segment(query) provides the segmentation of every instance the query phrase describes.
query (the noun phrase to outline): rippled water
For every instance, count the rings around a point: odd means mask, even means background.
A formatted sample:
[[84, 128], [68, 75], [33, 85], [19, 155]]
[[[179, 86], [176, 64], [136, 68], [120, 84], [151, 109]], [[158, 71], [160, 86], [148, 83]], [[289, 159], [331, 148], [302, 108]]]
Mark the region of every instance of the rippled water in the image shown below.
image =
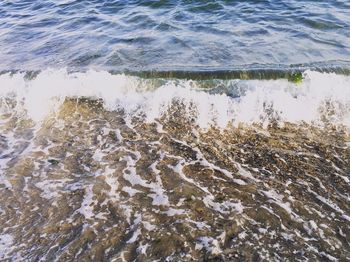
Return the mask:
[[86, 1], [0, 1], [0, 261], [350, 261], [350, 5], [347, 0], [320, 1]]
[[346, 0], [318, 1], [307, 0], [299, 1], [252, 0], [246, 1], [128, 1], [79, 0], [73, 1], [43, 0], [37, 1], [18, 0], [0, 2], [0, 69], [40, 70], [48, 66], [55, 67], [69, 66], [74, 67], [90, 67], [121, 70], [178, 69], [192, 70], [213, 68], [217, 69], [247, 66], [254, 64], [271, 64], [275, 67], [282, 65], [336, 62], [350, 63], [350, 3]]

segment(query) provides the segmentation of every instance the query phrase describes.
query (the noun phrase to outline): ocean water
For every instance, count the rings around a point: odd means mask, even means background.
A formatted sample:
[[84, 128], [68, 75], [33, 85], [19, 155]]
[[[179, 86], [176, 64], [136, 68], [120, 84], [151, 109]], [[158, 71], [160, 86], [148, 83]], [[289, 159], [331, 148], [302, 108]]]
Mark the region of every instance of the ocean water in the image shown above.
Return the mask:
[[69, 0], [5, 1], [0, 1], [0, 260], [5, 261], [349, 261], [350, 255], [350, 2], [345, 0], [321, 1], [278, 1], [270, 0], [224, 1], [135, 1]]
[[145, 70], [156, 69], [160, 70], [183, 69], [190, 70], [227, 69], [248, 67], [252, 65], [269, 65], [275, 67], [308, 64], [319, 64], [327, 66], [331, 63], [350, 63], [350, 17], [349, 13], [350, 5], [347, 0], [317, 1], [308, 0], [298, 1], [249, 0], [245, 1], [152, 1], [148, 0], [134, 1], [124, 1], [78, 0], [74, 1], [46, 0], [34, 1], [22, 0], [0, 1], [0, 24], [1, 69], [41, 70], [47, 67], [82, 67], [117, 70]]

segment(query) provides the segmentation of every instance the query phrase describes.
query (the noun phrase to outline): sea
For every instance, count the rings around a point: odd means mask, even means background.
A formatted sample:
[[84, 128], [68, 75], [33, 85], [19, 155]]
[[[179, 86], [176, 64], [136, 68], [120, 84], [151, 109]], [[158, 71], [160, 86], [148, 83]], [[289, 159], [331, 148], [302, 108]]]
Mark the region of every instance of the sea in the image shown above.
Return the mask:
[[0, 261], [335, 261], [350, 261], [350, 4], [349, 0], [95, 0], [0, 0]]

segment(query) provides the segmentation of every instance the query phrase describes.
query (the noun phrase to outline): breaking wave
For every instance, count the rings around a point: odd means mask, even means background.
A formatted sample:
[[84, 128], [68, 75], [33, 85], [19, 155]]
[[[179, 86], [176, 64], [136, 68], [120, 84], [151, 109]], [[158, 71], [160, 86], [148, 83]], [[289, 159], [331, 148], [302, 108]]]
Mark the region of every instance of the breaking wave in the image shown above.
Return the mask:
[[127, 118], [140, 117], [148, 123], [164, 116], [174, 104], [181, 105], [182, 109], [199, 127], [206, 128], [216, 126], [223, 128], [230, 124], [237, 125], [241, 123], [247, 124], [258, 123], [266, 125], [272, 122], [285, 123], [306, 123], [316, 125], [333, 124], [331, 125], [350, 127], [350, 77], [333, 73], [324, 73], [307, 70], [303, 73], [303, 79], [299, 82], [294, 82], [287, 79], [267, 80], [240, 80], [236, 79], [226, 80], [215, 79], [207, 80], [197, 80], [154, 78], [149, 79], [121, 74], [113, 74], [106, 71], [93, 71], [69, 73], [66, 69], [58, 70], [47, 69], [30, 78], [27, 73], [7, 73], [0, 75], [0, 90], [2, 110], [6, 110], [6, 98], [12, 97], [16, 102], [16, 110], [21, 113], [25, 112], [32, 120], [41, 121], [58, 110], [66, 98], [85, 98], [102, 100], [105, 108], [109, 110], [122, 110]]

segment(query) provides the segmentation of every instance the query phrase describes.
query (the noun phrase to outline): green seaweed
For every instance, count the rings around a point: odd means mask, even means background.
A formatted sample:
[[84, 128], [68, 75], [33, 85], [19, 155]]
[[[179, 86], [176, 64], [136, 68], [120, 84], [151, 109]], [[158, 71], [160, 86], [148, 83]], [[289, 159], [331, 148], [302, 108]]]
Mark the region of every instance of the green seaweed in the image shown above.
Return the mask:
[[48, 162], [53, 165], [55, 165], [59, 164], [59, 161], [54, 159], [49, 159]]
[[289, 77], [288, 80], [291, 82], [298, 84], [302, 83], [303, 79], [303, 76], [301, 72], [294, 72], [296, 73], [292, 73]]

